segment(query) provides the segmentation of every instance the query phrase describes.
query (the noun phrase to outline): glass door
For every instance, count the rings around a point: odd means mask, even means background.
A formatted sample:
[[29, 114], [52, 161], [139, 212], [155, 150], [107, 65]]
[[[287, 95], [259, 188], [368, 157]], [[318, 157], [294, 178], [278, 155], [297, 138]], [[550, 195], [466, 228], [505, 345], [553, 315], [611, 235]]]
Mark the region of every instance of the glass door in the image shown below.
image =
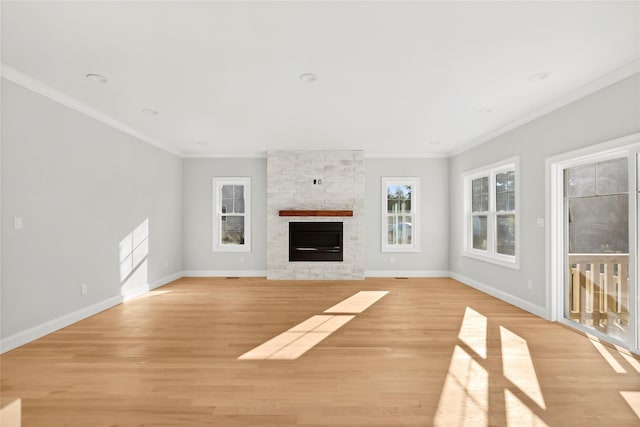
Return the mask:
[[630, 296], [635, 293], [630, 291], [630, 287], [634, 280], [630, 280], [629, 256], [630, 238], [629, 228], [630, 212], [636, 212], [629, 207], [630, 200], [635, 203], [635, 198], [630, 199], [629, 182], [629, 158], [625, 156], [594, 161], [564, 169], [564, 253], [565, 259], [564, 318], [627, 343], [631, 341], [630, 318]]

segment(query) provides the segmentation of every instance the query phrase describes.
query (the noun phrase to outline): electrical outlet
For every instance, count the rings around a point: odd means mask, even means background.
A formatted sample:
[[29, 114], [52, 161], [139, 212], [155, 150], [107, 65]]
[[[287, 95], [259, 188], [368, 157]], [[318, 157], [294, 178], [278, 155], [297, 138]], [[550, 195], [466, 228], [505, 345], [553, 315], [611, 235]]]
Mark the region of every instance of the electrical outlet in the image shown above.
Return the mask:
[[529, 291], [530, 289], [530, 292], [533, 288], [533, 282], [532, 280], [528, 280], [527, 285]]
[[21, 230], [23, 227], [23, 218], [21, 217], [14, 217], [14, 229], [17, 230]]
[[88, 286], [86, 284], [82, 284], [81, 287], [81, 295], [83, 296], [87, 294], [88, 290]]
[[391, 256], [389, 259], [391, 263], [394, 263], [395, 261], [395, 257]]

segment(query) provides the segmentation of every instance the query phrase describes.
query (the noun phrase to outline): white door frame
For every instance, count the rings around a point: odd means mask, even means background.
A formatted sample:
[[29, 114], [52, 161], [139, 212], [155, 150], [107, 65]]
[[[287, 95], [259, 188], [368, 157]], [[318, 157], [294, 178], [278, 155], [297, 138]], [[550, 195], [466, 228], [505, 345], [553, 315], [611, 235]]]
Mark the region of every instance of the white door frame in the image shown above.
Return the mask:
[[588, 328], [564, 318], [564, 285], [566, 270], [564, 252], [565, 238], [564, 213], [564, 169], [609, 158], [628, 156], [630, 164], [629, 171], [629, 235], [629, 271], [630, 279], [633, 284], [630, 288], [629, 314], [631, 319], [638, 319], [638, 274], [636, 265], [638, 244], [637, 203], [637, 185], [638, 181], [636, 163], [637, 154], [640, 150], [640, 132], [627, 136], [555, 156], [546, 159], [546, 249], [547, 256], [546, 269], [547, 280], [546, 287], [546, 312], [547, 320], [556, 321], [609, 342], [622, 346], [635, 353], [640, 354], [640, 340], [638, 328], [638, 321], [630, 322], [631, 343], [624, 343], [598, 331]]

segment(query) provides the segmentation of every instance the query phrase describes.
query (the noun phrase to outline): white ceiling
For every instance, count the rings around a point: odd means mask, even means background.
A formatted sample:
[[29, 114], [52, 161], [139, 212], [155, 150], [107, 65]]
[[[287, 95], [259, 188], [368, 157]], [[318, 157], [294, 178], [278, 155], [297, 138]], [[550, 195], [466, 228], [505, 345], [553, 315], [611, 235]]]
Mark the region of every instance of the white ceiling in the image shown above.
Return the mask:
[[[640, 1], [568, 2], [399, 2], [293, 2], [168, 2], [2, 2], [2, 72], [59, 92], [133, 134], [184, 156], [217, 155], [255, 156], [271, 149], [364, 149], [369, 156], [443, 156], [480, 142], [525, 116], [610, 73], [637, 62], [640, 57]], [[108, 83], [96, 83], [84, 77], [88, 72], [107, 76]], [[311, 72], [319, 77], [314, 83], [302, 83], [298, 75]], [[550, 72], [548, 79], [533, 82], [527, 78], [539, 72]], [[145, 108], [158, 110], [157, 116], [142, 113]]]

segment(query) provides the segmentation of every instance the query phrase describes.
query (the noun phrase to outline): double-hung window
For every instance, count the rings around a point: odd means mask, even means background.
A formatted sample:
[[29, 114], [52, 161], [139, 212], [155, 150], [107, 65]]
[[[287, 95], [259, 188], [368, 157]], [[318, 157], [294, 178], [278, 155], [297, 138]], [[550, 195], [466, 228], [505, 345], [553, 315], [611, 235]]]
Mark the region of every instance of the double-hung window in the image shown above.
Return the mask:
[[213, 182], [213, 251], [228, 252], [249, 252], [251, 239], [251, 216], [250, 177], [214, 177]]
[[518, 224], [519, 218], [517, 213], [518, 193], [518, 158], [514, 158], [464, 174], [465, 196], [465, 237], [464, 254], [470, 256], [514, 268], [519, 268], [518, 247]]
[[420, 251], [419, 230], [419, 178], [388, 178], [384, 177], [382, 183], [382, 252], [416, 252]]

